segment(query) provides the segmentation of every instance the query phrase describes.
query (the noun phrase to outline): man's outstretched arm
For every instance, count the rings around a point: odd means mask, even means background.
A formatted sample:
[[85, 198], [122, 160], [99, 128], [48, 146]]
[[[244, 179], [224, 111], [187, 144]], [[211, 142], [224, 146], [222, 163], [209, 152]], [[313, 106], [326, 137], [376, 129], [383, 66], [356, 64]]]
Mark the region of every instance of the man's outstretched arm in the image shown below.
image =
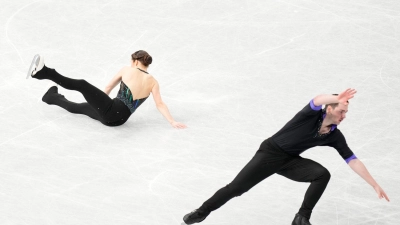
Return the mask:
[[374, 188], [380, 199], [384, 198], [388, 201], [390, 201], [388, 197], [384, 191], [378, 184], [370, 174], [364, 164], [358, 159], [352, 159], [348, 164], [351, 168], [354, 171], [361, 177], [369, 184]]
[[316, 96], [313, 100], [313, 104], [316, 106], [327, 105], [325, 104], [341, 103], [345, 105], [347, 105], [349, 99], [353, 98], [357, 91], [354, 89], [348, 88], [350, 89], [347, 89], [338, 95], [336, 96], [334, 95], [324, 94]]

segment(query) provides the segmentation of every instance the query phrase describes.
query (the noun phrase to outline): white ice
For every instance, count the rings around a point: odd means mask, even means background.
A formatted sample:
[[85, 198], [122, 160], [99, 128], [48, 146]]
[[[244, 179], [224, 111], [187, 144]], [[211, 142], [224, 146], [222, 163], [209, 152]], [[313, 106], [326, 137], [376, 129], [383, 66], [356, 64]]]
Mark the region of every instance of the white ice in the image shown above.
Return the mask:
[[[394, 225], [400, 222], [400, 123], [400, 2], [396, 0], [353, 0], [205, 1], [175, 0], [169, 1], [87, 0], [58, 1], [0, 0], [0, 225], [179, 225], [185, 214], [197, 208], [220, 188], [229, 183], [254, 154], [262, 141], [275, 133], [314, 96], [323, 93], [338, 93], [349, 87], [359, 90], [351, 102], [347, 118], [340, 126], [350, 147], [365, 164], [372, 175], [387, 193], [392, 202], [378, 199], [374, 189], [352, 171], [333, 148], [316, 147], [301, 155], [323, 164], [332, 174], [331, 181], [313, 213], [310, 223], [319, 225]], [[40, 102], [51, 82], [24, 78], [33, 57], [36, 53], [44, 54], [46, 65], [69, 77], [85, 79], [101, 89], [122, 66], [129, 65], [130, 54], [139, 49], [147, 50], [155, 59], [149, 70], [160, 83], [162, 96], [175, 119], [188, 125], [188, 130], [174, 130], [157, 110], [150, 97], [123, 126], [111, 128], [82, 115], [71, 114], [60, 108]], [[231, 200], [201, 223], [205, 225], [229, 225], [256, 224], [289, 225], [300, 206], [308, 184], [294, 182], [274, 174], [240, 197]], [[84, 101], [80, 93], [60, 88], [60, 92], [73, 101]], [[116, 88], [110, 95], [116, 96]]]

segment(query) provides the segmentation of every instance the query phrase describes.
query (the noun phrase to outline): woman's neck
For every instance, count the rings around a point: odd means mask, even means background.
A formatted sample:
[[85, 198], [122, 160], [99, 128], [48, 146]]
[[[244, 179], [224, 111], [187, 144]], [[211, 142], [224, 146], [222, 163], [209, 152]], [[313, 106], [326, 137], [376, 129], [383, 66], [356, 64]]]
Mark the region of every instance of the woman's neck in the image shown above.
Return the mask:
[[146, 67], [140, 63], [138, 63], [135, 65], [136, 64], [132, 62], [131, 65], [132, 68], [137, 68], [144, 71], [147, 71], [147, 67]]
[[136, 66], [136, 68], [141, 69], [139, 70], [147, 71], [147, 68], [143, 66], [138, 66], [140, 65]]

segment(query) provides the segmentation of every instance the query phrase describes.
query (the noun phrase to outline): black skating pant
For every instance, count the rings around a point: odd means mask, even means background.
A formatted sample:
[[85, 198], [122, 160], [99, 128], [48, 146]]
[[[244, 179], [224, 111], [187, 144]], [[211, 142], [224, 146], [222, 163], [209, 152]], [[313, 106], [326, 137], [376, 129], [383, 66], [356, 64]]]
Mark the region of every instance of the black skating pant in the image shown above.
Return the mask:
[[62, 95], [48, 91], [42, 99], [47, 103], [57, 105], [72, 113], [86, 115], [108, 126], [117, 126], [121, 125], [127, 121], [131, 114], [129, 108], [121, 101], [117, 99], [112, 99], [105, 93], [89, 83], [85, 80], [81, 79], [73, 79], [60, 75], [56, 70], [45, 67], [32, 77], [38, 79], [47, 79], [56, 83], [66, 89], [78, 91], [82, 94], [87, 102], [81, 103], [75, 103], [68, 100]]
[[261, 181], [275, 173], [283, 176], [295, 181], [302, 182], [309, 182], [311, 183], [305, 194], [304, 200], [298, 213], [310, 219], [312, 211], [318, 201], [323, 193], [330, 179], [330, 174], [328, 170], [321, 165], [314, 161], [297, 156], [293, 156], [289, 155], [282, 150], [271, 140], [267, 139], [261, 144], [260, 148], [255, 155], [250, 161], [239, 173], [232, 182], [219, 190], [199, 208], [208, 211], [213, 211], [217, 209], [234, 197], [239, 196], [246, 192]]

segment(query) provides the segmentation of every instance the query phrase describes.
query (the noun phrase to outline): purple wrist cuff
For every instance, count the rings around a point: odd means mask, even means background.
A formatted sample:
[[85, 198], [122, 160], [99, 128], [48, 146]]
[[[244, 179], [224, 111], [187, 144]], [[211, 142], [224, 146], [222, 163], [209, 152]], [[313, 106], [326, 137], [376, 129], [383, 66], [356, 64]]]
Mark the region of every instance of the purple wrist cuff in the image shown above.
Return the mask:
[[347, 164], [352, 160], [354, 159], [358, 159], [357, 158], [354, 154], [345, 160]]
[[313, 98], [310, 102], [310, 107], [315, 111], [321, 110], [322, 109], [322, 105], [320, 106], [315, 106], [313, 102]]

